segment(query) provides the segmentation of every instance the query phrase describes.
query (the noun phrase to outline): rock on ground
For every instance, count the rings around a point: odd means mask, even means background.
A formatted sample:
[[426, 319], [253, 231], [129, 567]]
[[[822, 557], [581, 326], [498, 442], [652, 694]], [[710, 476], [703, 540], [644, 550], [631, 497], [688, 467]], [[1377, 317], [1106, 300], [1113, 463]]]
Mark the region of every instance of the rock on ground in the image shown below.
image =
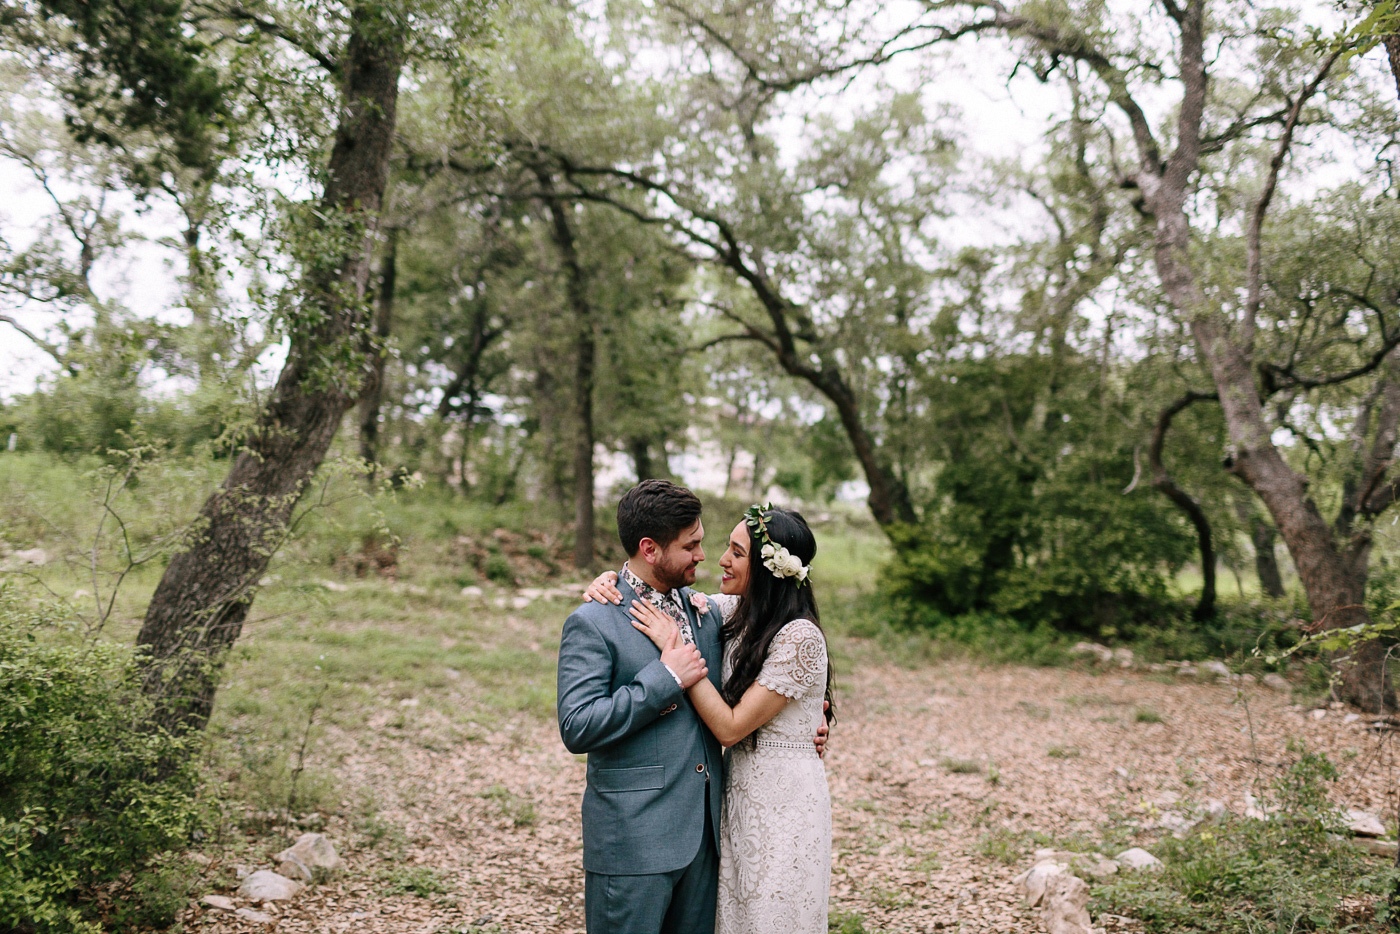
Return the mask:
[[230, 911], [234, 910], [235, 906], [234, 902], [229, 897], [212, 894], [204, 896], [201, 900], [202, 903], [209, 907], [221, 910]]
[[300, 836], [293, 845], [276, 854], [274, 858], [279, 864], [279, 872], [290, 877], [319, 883], [333, 878], [345, 869], [345, 862], [337, 853], [331, 840], [321, 833], [307, 833]]
[[239, 887], [238, 895], [256, 901], [268, 901], [289, 900], [295, 897], [303, 887], [300, 883], [269, 870], [260, 870], [248, 876]]
[[1348, 810], [1343, 814], [1349, 830], [1353, 836], [1378, 838], [1385, 836], [1385, 826], [1379, 817], [1369, 812], [1357, 810]]
[[1015, 878], [1014, 883], [1022, 894], [1028, 907], [1035, 907], [1041, 904], [1051, 878], [1064, 872], [1066, 867], [1056, 862], [1046, 861], [1038, 863], [1030, 869]]
[[1163, 863], [1153, 855], [1142, 848], [1134, 847], [1120, 853], [1115, 857], [1115, 861], [1125, 868], [1132, 870], [1142, 870], [1157, 871], [1163, 868]]
[[238, 916], [256, 923], [269, 924], [276, 924], [276, 919], [267, 913], [249, 908], [240, 908], [234, 913]]
[[1092, 934], [1090, 915], [1086, 907], [1090, 893], [1089, 886], [1079, 877], [1065, 873], [1058, 873], [1048, 880], [1044, 901], [1043, 921], [1049, 934]]
[[1228, 667], [1222, 662], [1218, 660], [1207, 660], [1199, 664], [1199, 670], [1221, 680], [1230, 678], [1231, 673]]
[[1098, 664], [1108, 666], [1114, 661], [1114, 653], [1112, 649], [1096, 643], [1082, 641], [1075, 644], [1070, 650], [1070, 654], [1081, 655], [1092, 655]]

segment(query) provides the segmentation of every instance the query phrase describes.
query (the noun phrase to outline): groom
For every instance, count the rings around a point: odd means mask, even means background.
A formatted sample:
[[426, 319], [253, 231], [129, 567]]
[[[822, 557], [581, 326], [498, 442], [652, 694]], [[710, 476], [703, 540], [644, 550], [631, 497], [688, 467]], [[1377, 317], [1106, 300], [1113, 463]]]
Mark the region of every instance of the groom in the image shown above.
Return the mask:
[[[690, 590], [697, 566], [704, 558], [700, 500], [690, 491], [665, 480], [646, 480], [627, 492], [618, 503], [617, 526], [628, 560], [618, 579], [622, 605], [594, 602], [581, 605], [565, 622], [559, 650], [557, 711], [563, 743], [573, 754], [587, 753], [587, 783], [582, 804], [586, 927], [589, 934], [712, 934], [715, 917], [722, 768], [721, 747], [684, 697], [685, 690], [706, 676], [719, 687], [722, 620], [718, 609]], [[660, 654], [648, 638], [633, 627], [627, 609], [634, 599], [648, 600], [676, 620], [679, 635]]]

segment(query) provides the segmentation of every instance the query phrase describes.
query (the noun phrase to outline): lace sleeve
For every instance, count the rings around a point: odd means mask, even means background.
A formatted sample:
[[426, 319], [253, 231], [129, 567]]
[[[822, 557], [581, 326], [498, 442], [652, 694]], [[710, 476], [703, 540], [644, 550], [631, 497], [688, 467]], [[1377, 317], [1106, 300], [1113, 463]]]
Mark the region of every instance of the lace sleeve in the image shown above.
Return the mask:
[[720, 612], [722, 621], [726, 624], [730, 622], [737, 608], [739, 600], [739, 595], [718, 593], [707, 596], [709, 600], [714, 603]]
[[827, 667], [826, 645], [821, 630], [809, 620], [800, 619], [787, 623], [774, 638], [756, 682], [766, 688], [791, 699], [803, 696], [820, 680], [824, 686]]

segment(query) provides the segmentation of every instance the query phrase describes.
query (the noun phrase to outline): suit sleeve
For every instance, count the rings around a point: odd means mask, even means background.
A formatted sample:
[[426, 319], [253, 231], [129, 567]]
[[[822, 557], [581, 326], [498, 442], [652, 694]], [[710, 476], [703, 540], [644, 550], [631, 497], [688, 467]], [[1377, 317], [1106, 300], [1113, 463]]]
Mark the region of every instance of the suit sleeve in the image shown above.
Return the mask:
[[611, 693], [613, 651], [595, 624], [576, 611], [565, 623], [559, 650], [557, 708], [561, 736], [566, 747], [575, 754], [587, 753], [624, 739], [655, 721], [664, 710], [681, 699], [683, 691], [658, 658], [642, 667], [631, 682]]

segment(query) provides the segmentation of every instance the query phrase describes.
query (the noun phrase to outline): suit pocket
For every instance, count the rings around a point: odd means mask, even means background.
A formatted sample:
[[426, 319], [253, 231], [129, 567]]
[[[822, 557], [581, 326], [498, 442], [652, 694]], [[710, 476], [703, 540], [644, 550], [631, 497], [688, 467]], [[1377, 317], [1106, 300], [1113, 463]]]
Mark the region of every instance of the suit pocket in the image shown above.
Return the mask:
[[661, 766], [612, 769], [597, 769], [592, 775], [592, 785], [597, 792], [606, 793], [663, 789], [665, 785], [665, 768]]

